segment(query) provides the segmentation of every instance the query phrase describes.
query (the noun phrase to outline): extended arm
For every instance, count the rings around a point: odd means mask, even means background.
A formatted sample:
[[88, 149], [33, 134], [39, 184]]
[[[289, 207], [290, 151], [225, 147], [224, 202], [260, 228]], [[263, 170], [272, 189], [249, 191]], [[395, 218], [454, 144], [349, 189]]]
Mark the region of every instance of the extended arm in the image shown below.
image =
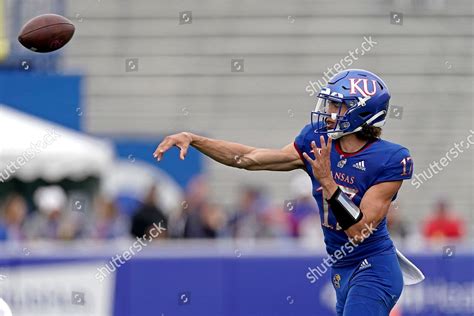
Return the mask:
[[160, 144], [155, 151], [154, 156], [160, 161], [164, 153], [173, 146], [180, 147], [180, 158], [184, 159], [187, 153], [189, 146], [193, 146], [201, 152], [216, 161], [228, 166], [248, 170], [290, 171], [300, 168], [304, 168], [304, 164], [292, 143], [281, 149], [273, 149], [257, 148], [237, 143], [209, 138], [186, 132], [167, 136]]

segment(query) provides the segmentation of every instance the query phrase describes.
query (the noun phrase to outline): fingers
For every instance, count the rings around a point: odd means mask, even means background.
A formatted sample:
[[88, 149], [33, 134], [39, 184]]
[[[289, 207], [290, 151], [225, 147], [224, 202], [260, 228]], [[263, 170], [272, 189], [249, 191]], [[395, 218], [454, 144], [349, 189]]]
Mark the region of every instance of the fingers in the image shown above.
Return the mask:
[[318, 148], [316, 145], [315, 141], [312, 141], [311, 143], [312, 151], [316, 157], [316, 155], [320, 155], [321, 153], [321, 148]]
[[158, 146], [153, 155], [158, 161], [160, 161], [163, 155], [166, 150], [164, 147], [165, 146], [159, 145], [161, 146]]
[[180, 159], [183, 160], [184, 160], [187, 154], [187, 151], [189, 146], [178, 146], [180, 149]]
[[321, 148], [323, 149], [327, 149], [327, 150], [329, 153], [332, 145], [332, 138], [328, 136], [327, 144], [325, 138], [322, 136], [320, 136]]
[[321, 148], [324, 149], [326, 148], [326, 142], [324, 138], [325, 137], [321, 135], [320, 138], [320, 140]]
[[332, 146], [332, 139], [333, 138], [329, 137], [328, 138], [327, 144], [324, 136], [320, 136], [320, 141], [321, 147], [320, 151], [322, 151], [326, 154], [330, 154]]
[[158, 159], [156, 160], [160, 162], [165, 152], [170, 148], [174, 146], [178, 147], [180, 150], [180, 160], [184, 160], [187, 154], [189, 145], [186, 142], [182, 143], [175, 139], [167, 137], [165, 140], [161, 142], [153, 154], [154, 158]]
[[325, 155], [329, 155], [331, 151], [332, 145], [332, 138], [328, 137], [327, 143], [326, 141], [324, 137], [324, 136], [321, 135], [320, 138], [320, 143], [321, 147], [320, 148], [316, 146], [316, 142], [315, 141], [311, 141], [310, 145], [312, 149], [311, 151], [314, 153], [315, 157]]
[[328, 142], [327, 144], [328, 152], [331, 152], [332, 144], [332, 138], [330, 137], [328, 137]]
[[160, 161], [162, 158], [164, 154], [173, 144], [172, 142], [165, 140], [158, 146], [153, 155], [157, 160], [158, 161]]
[[314, 160], [305, 152], [302, 153], [302, 154], [305, 159], [312, 165], [314, 164], [315, 160]]

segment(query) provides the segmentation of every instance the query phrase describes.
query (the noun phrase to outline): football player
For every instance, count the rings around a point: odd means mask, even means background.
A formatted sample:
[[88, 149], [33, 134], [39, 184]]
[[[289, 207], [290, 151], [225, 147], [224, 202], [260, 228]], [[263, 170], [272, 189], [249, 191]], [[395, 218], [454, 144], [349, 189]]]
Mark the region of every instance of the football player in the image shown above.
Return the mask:
[[407, 148], [380, 138], [381, 128], [385, 122], [391, 95], [383, 80], [367, 70], [349, 69], [336, 74], [319, 93], [316, 108], [311, 114], [311, 123], [305, 126], [293, 142], [281, 149], [256, 148], [236, 143], [213, 139], [186, 132], [167, 136], [153, 153], [158, 162], [172, 145], [180, 148], [180, 158], [184, 159], [190, 145], [213, 159], [228, 166], [250, 170], [288, 171], [302, 168], [312, 180], [314, 197], [319, 207], [322, 227], [327, 251], [331, 259], [331, 275], [337, 298], [336, 310], [338, 316], [388, 316], [401, 294], [404, 284], [419, 283], [425, 277], [415, 266], [396, 250], [387, 230], [386, 217], [390, 205], [396, 198], [403, 181], [411, 178], [413, 171], [413, 161]]

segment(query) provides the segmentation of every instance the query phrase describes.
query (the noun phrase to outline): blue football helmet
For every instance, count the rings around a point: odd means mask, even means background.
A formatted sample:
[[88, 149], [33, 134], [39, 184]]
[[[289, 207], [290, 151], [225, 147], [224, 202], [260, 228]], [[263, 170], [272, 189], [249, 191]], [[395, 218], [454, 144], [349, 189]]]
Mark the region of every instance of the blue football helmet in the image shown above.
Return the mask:
[[[368, 71], [359, 69], [349, 69], [338, 73], [329, 80], [327, 85], [323, 87], [318, 95], [318, 101], [315, 110], [311, 112], [311, 121], [313, 129], [319, 133], [327, 133], [331, 138], [336, 139], [348, 134], [354, 133], [359, 131], [366, 125], [380, 127], [384, 125], [391, 95], [386, 85], [381, 78]], [[330, 114], [328, 110], [330, 101], [338, 105], [339, 112]], [[340, 115], [342, 107], [341, 103], [345, 104], [348, 110], [344, 115]], [[328, 128], [327, 121], [328, 117], [335, 123], [333, 128]]]

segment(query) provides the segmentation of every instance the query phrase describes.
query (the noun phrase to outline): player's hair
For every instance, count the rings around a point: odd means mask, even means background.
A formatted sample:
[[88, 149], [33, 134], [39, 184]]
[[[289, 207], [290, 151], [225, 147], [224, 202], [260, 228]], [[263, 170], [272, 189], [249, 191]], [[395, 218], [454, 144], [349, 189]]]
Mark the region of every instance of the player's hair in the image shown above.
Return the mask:
[[364, 126], [361, 131], [355, 133], [358, 138], [362, 140], [372, 140], [380, 138], [382, 131], [383, 130], [379, 127], [369, 126]]

